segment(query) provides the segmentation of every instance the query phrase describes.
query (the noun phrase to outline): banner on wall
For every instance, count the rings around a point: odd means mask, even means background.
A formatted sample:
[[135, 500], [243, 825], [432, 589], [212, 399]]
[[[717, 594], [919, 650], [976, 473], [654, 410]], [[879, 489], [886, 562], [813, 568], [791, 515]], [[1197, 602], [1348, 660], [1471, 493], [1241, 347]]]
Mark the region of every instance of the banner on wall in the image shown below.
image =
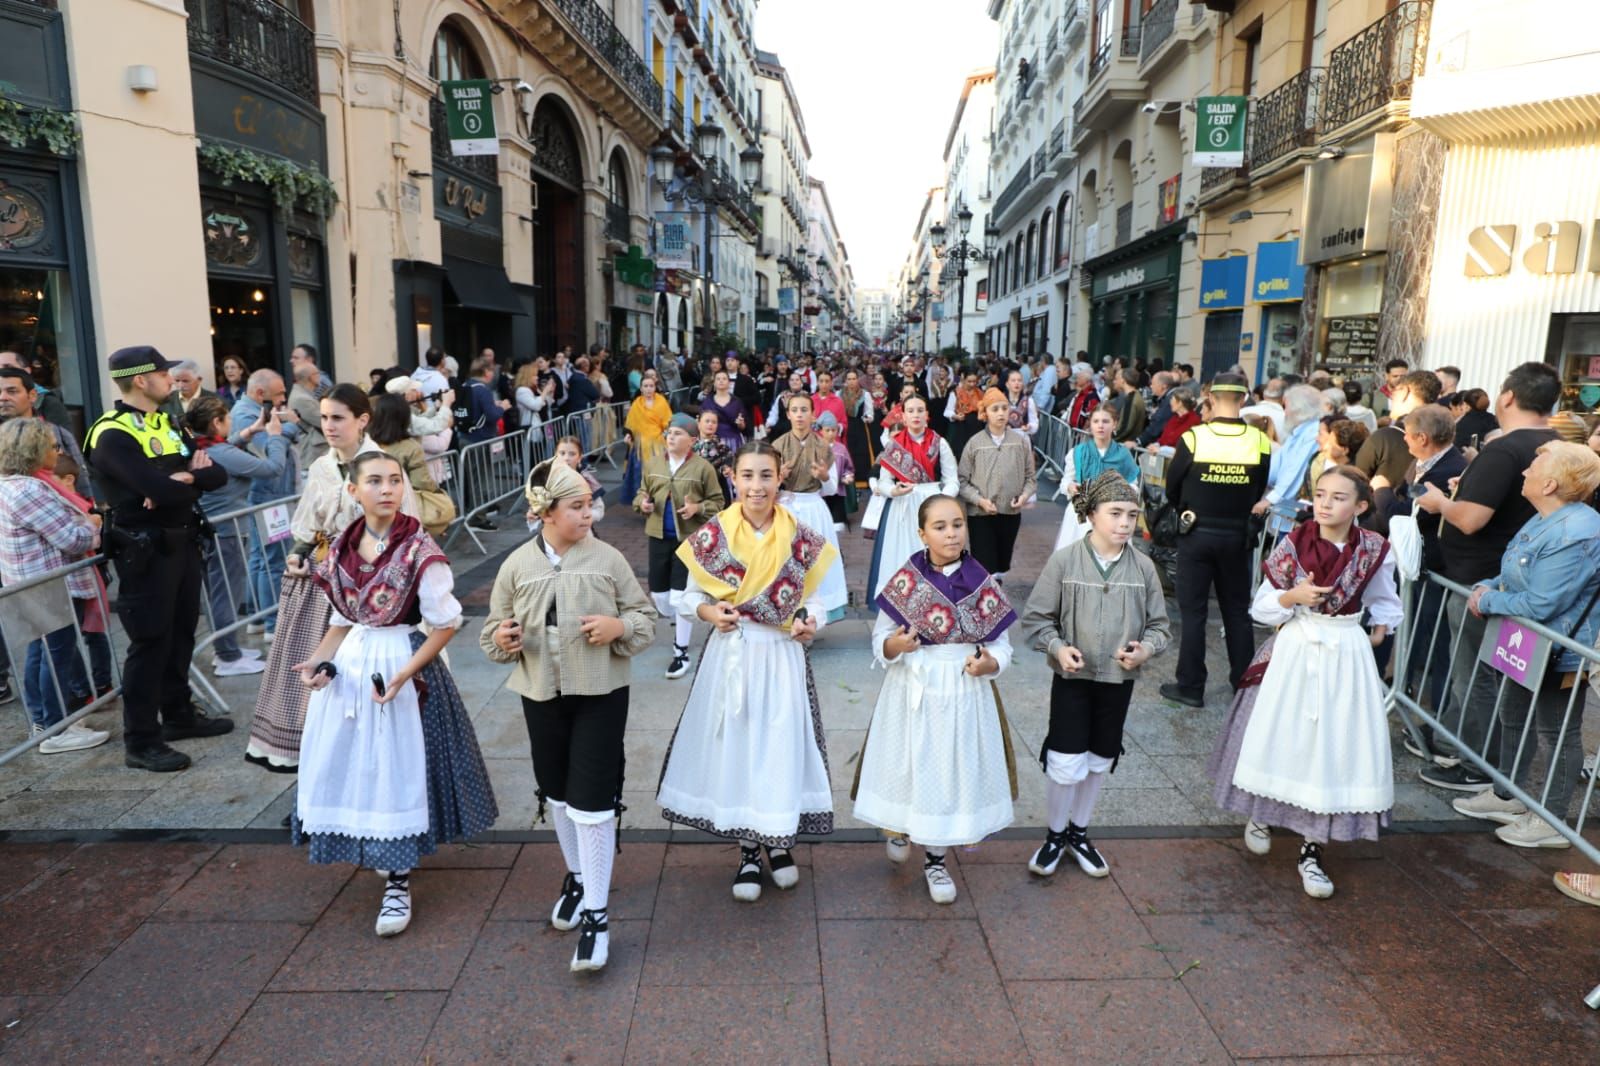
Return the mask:
[[778, 291], [779, 315], [788, 315], [796, 313], [798, 309], [798, 290], [793, 287], [780, 287]]
[[691, 244], [691, 221], [688, 215], [661, 212], [657, 217], [657, 245], [654, 261], [658, 268], [687, 270], [693, 267]]

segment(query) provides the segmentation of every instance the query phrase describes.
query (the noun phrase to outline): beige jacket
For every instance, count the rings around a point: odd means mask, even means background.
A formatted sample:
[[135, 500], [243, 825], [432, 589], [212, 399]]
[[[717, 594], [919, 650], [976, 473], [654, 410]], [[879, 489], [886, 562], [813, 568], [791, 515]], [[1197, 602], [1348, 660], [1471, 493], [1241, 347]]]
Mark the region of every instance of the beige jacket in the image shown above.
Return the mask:
[[1036, 471], [1032, 444], [1026, 436], [1012, 429], [1007, 429], [1001, 443], [997, 445], [985, 426], [965, 444], [958, 466], [959, 496], [967, 503], [969, 514], [978, 514], [977, 502], [981, 499], [989, 499], [1002, 515], [1020, 513], [1019, 508], [1012, 506], [1012, 500], [1019, 494], [1025, 503], [1037, 493]]
[[[492, 589], [489, 616], [480, 633], [480, 646], [492, 661], [517, 665], [507, 685], [517, 694], [542, 702], [560, 695], [603, 695], [630, 684], [630, 658], [653, 643], [657, 613], [620, 552], [591, 535], [568, 550], [558, 571], [548, 559], [538, 538], [532, 539], [512, 553], [500, 569]], [[590, 615], [617, 617], [624, 621], [624, 634], [609, 645], [591, 646], [581, 631], [581, 617]], [[524, 643], [520, 653], [508, 654], [493, 643], [494, 630], [508, 617], [521, 623]], [[556, 606], [560, 653], [558, 664], [546, 650], [545, 619], [552, 603]]]

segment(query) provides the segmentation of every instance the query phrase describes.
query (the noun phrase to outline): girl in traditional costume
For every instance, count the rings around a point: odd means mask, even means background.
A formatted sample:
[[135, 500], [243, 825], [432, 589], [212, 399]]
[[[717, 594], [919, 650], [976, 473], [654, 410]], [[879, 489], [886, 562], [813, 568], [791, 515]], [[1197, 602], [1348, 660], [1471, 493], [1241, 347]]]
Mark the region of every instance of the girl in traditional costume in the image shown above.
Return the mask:
[[[780, 502], [793, 513], [798, 522], [822, 534], [837, 555], [838, 542], [834, 521], [824, 498], [838, 486], [834, 455], [830, 445], [815, 431], [812, 397], [804, 392], [790, 396], [788, 403], [789, 431], [770, 443], [780, 458], [780, 477], [785, 493]], [[835, 621], [842, 618], [849, 601], [842, 561], [828, 570], [818, 593], [818, 600], [825, 613], [824, 621]]]
[[660, 453], [664, 447], [664, 434], [672, 415], [671, 404], [658, 392], [659, 378], [652, 372], [646, 372], [641, 381], [639, 394], [630, 405], [624, 424], [630, 447], [624, 474], [621, 499], [631, 500], [638, 490], [644, 462]]
[[1070, 500], [1079, 490], [1107, 470], [1115, 471], [1137, 489], [1139, 480], [1139, 469], [1131, 451], [1113, 439], [1117, 416], [1107, 408], [1096, 409], [1089, 419], [1090, 437], [1068, 450], [1063, 465], [1059, 492], [1069, 498], [1054, 546], [1057, 551], [1085, 535], [1087, 528], [1078, 518]]
[[749, 417], [744, 404], [732, 391], [732, 379], [726, 371], [720, 370], [714, 373], [712, 391], [701, 398], [701, 411], [715, 412], [719, 420], [718, 435], [724, 445], [731, 450], [736, 450], [742, 443], [749, 424]]
[[[1258, 624], [1279, 626], [1277, 633], [1262, 646], [1245, 674], [1209, 765], [1218, 806], [1248, 818], [1243, 835], [1249, 851], [1260, 856], [1270, 851], [1270, 827], [1281, 827], [1304, 837], [1297, 863], [1305, 892], [1314, 898], [1328, 898], [1335, 888], [1322, 866], [1322, 846], [1330, 841], [1375, 840], [1388, 819], [1394, 796], [1391, 744], [1382, 687], [1372, 650], [1402, 618], [1391, 551], [1385, 538], [1356, 524], [1371, 504], [1372, 492], [1367, 476], [1351, 466], [1324, 469], [1314, 488], [1314, 516], [1281, 540], [1263, 564], [1264, 576], [1250, 610]], [[1363, 613], [1376, 628], [1370, 636], [1363, 626]]]
[[479, 644], [492, 661], [516, 665], [507, 686], [521, 697], [538, 789], [540, 820], [548, 801], [567, 873], [550, 918], [559, 931], [582, 927], [570, 968], [574, 972], [600, 970], [608, 960], [608, 900], [624, 770], [623, 740], [628, 715], [631, 658], [653, 642], [656, 615], [622, 553], [592, 536], [592, 500], [588, 483], [569, 466], [556, 459], [537, 465], [528, 477], [528, 504], [542, 516], [541, 532], [510, 555], [496, 577]]
[[740, 860], [732, 891], [736, 900], [753, 901], [761, 894], [763, 845], [773, 881], [781, 889], [793, 888], [800, 878], [791, 853], [797, 835], [831, 833], [833, 816], [823, 723], [806, 650], [825, 619], [820, 594], [826, 576], [839, 567], [837, 549], [818, 531], [799, 522], [791, 511], [779, 505], [779, 458], [774, 448], [762, 442], [749, 442], [737, 454], [735, 472], [739, 501], [702, 526], [678, 551], [692, 579], [678, 610], [691, 605], [700, 619], [714, 625], [665, 761], [657, 798], [667, 820], [741, 841]]
[[[375, 930], [380, 937], [402, 933], [412, 917], [409, 872], [440, 843], [467, 838], [489, 828], [499, 814], [468, 712], [440, 655], [460, 623], [462, 614], [446, 555], [413, 517], [398, 512], [409, 487], [399, 461], [375, 449], [351, 460], [348, 494], [362, 509], [312, 574], [335, 613], [326, 633], [312, 654], [292, 667], [311, 694], [301, 746], [302, 761], [291, 839], [306, 843], [312, 863], [353, 863], [384, 871], [387, 881]], [[425, 637], [417, 626], [425, 620], [432, 628]]]
[[872, 493], [881, 500], [866, 590], [875, 602], [889, 578], [921, 547], [918, 513], [922, 503], [936, 494], [955, 496], [959, 489], [958, 464], [950, 445], [929, 427], [929, 403], [920, 396], [913, 396], [902, 407], [904, 426], [887, 439], [879, 458], [879, 472], [872, 482]]
[[874, 426], [877, 414], [870, 394], [861, 388], [861, 376], [859, 370], [851, 369], [844, 374], [844, 388], [839, 393], [847, 415], [844, 437], [856, 475], [858, 489], [868, 489], [870, 473], [877, 460], [878, 448]]
[[1090, 531], [1082, 539], [1054, 553], [1043, 568], [1025, 608], [1022, 631], [1029, 647], [1045, 655], [1053, 673], [1048, 732], [1039, 758], [1046, 775], [1048, 834], [1029, 862], [1029, 870], [1042, 876], [1052, 875], [1067, 851], [1089, 877], [1107, 877], [1109, 866], [1086, 834], [1099, 793], [1122, 751], [1123, 731], [1137, 676], [1145, 661], [1167, 648], [1171, 635], [1162, 588], [1153, 562], [1129, 543], [1137, 527], [1140, 504], [1138, 492], [1115, 471], [1106, 471], [1080, 488], [1072, 503]]
[[1006, 630], [1018, 619], [997, 583], [966, 550], [967, 530], [963, 505], [951, 496], [933, 495], [919, 506], [919, 531], [924, 547], [891, 577], [876, 600], [880, 612], [872, 634], [875, 661], [887, 669], [858, 769], [854, 811], [856, 818], [889, 831], [887, 850], [891, 862], [905, 862], [912, 842], [924, 846], [924, 876], [933, 902], [952, 903], [958, 892], [945, 866], [946, 848], [978, 842], [1011, 823], [1016, 792], [1014, 766], [1006, 722], [992, 678], [1009, 666], [1013, 653]]
[[[323, 638], [328, 626], [329, 604], [311, 578], [311, 566], [323, 560], [332, 544], [363, 511], [347, 487], [349, 464], [358, 454], [383, 450], [366, 432], [372, 413], [368, 395], [355, 385], [341, 384], [320, 400], [321, 429], [331, 449], [311, 464], [290, 525], [294, 543], [288, 556], [278, 604], [276, 631], [261, 679], [245, 759], [274, 772], [295, 773], [309, 694], [293, 673], [293, 664], [308, 659]], [[408, 517], [420, 517], [416, 498], [407, 482], [399, 508]]]

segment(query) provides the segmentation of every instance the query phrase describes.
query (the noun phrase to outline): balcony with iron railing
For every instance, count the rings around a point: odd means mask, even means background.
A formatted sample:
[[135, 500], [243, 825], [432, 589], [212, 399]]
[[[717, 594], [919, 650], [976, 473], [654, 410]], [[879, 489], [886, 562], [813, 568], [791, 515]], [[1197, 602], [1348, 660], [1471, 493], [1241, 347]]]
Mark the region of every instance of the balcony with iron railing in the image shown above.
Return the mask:
[[1323, 67], [1305, 69], [1256, 102], [1249, 132], [1251, 146], [1248, 161], [1251, 172], [1258, 172], [1269, 164], [1315, 142], [1317, 133], [1318, 100], [1325, 73]]
[[1112, 51], [1112, 42], [1108, 39], [1098, 44], [1091, 56], [1088, 68], [1088, 77], [1092, 80], [1105, 71], [1109, 64]]
[[498, 184], [498, 155], [481, 155], [459, 156], [452, 154], [446, 116], [446, 107], [441, 97], [435, 96], [429, 99], [430, 131], [432, 157], [436, 163], [442, 163], [491, 185]]
[[675, 94], [667, 93], [663, 95], [663, 114], [667, 134], [686, 146], [693, 141], [688, 136], [684, 104]]
[[1061, 21], [1064, 44], [1069, 48], [1083, 38], [1089, 22], [1089, 0], [1066, 0], [1066, 8]]
[[315, 107], [319, 105], [315, 32], [283, 7], [268, 0], [185, 0], [189, 49], [192, 54], [204, 56], [265, 79]]
[[994, 201], [990, 215], [998, 220], [1018, 198], [1027, 187], [1032, 176], [1031, 171], [1030, 160], [1025, 159], [1020, 167]]
[[1125, 28], [1119, 36], [1120, 45], [1118, 54], [1123, 58], [1137, 58], [1140, 54], [1140, 46], [1142, 38], [1142, 27], [1135, 26], [1130, 28]]
[[580, 37], [599, 53], [620, 83], [633, 94], [651, 115], [660, 113], [663, 90], [650, 69], [609, 15], [593, 0], [547, 0], [551, 5], [565, 17]]
[[1414, 79], [1423, 72], [1431, 18], [1432, 0], [1407, 0], [1330, 52], [1323, 92], [1321, 120], [1324, 131], [1336, 130], [1398, 100], [1409, 100]]
[[617, 241], [627, 245], [631, 239], [631, 222], [629, 209], [626, 205], [611, 201], [605, 203], [604, 234], [607, 239]]
[[1065, 155], [1067, 151], [1066, 134], [1065, 136], [1066, 124], [1064, 118], [1054, 126], [1049, 141], [1049, 154], [1052, 159]]
[[1141, 63], [1148, 63], [1167, 41], [1173, 37], [1176, 26], [1178, 0], [1157, 0], [1144, 15], [1142, 27], [1142, 40], [1140, 46]]

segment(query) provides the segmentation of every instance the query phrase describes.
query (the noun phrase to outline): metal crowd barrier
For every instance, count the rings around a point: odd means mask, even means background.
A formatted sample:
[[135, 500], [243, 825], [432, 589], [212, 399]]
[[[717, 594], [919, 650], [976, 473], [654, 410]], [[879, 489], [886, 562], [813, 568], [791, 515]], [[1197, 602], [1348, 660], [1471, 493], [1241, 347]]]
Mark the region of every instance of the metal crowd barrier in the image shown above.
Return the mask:
[[[1400, 586], [1405, 611], [1395, 642], [1394, 680], [1386, 698], [1419, 750], [1429, 751], [1421, 726], [1432, 729], [1435, 746], [1455, 755], [1489, 779], [1501, 794], [1509, 794], [1548, 824], [1587, 860], [1600, 866], [1600, 847], [1582, 836], [1599, 774], [1584, 776], [1583, 715], [1591, 687], [1600, 687], [1600, 653], [1535, 620], [1489, 616], [1480, 622], [1465, 610], [1471, 590], [1431, 572]], [[1581, 665], [1570, 681], [1552, 668], [1563, 649], [1577, 654]], [[1575, 797], [1551, 797], [1551, 788], [1562, 775], [1569, 775]], [[1600, 1009], [1600, 986], [1596, 986], [1584, 1000], [1592, 1008]], [[1474, 642], [1469, 634], [1481, 630], [1485, 636]]]
[[[112, 645], [112, 621], [103, 584], [98, 584], [97, 600], [107, 624], [105, 633], [85, 633], [68, 590], [68, 577], [95, 568], [105, 560], [98, 554], [26, 581], [0, 588], [0, 615], [4, 620], [0, 632], [10, 664], [9, 669], [20, 706], [27, 702], [29, 651], [35, 655], [46, 677], [37, 694], [43, 698], [55, 697], [65, 716], [41, 734], [31, 733], [23, 742], [0, 754], [0, 767], [118, 699], [122, 690], [120, 671], [125, 648], [120, 651]], [[71, 647], [61, 652], [68, 674], [64, 678], [45, 641], [47, 636], [71, 629]], [[99, 693], [96, 674], [109, 685]], [[76, 705], [86, 694], [88, 702]]]

